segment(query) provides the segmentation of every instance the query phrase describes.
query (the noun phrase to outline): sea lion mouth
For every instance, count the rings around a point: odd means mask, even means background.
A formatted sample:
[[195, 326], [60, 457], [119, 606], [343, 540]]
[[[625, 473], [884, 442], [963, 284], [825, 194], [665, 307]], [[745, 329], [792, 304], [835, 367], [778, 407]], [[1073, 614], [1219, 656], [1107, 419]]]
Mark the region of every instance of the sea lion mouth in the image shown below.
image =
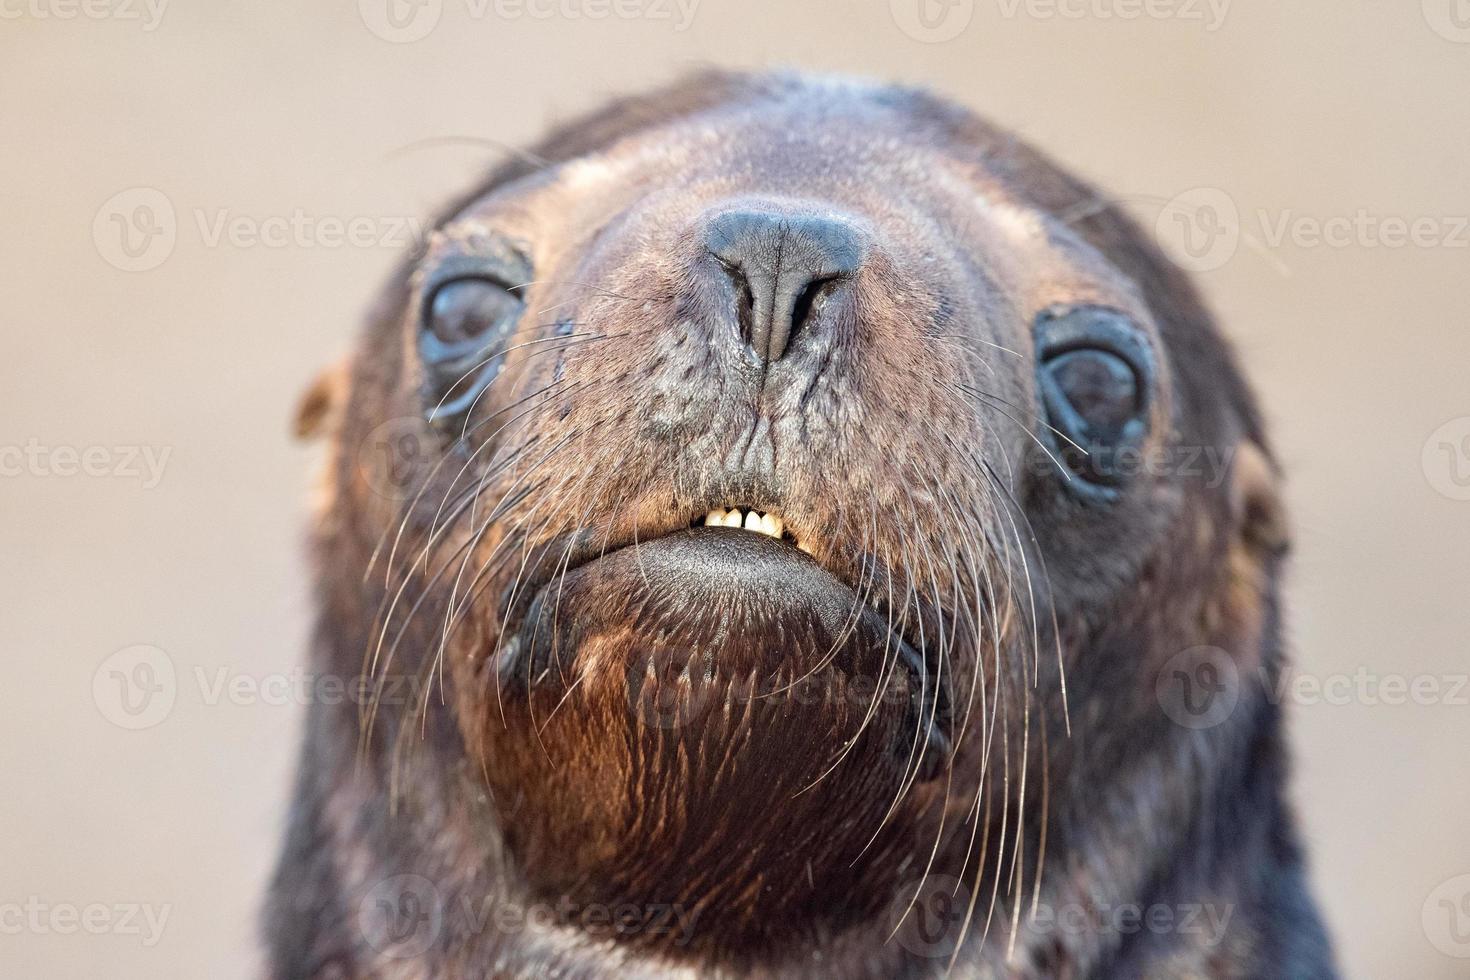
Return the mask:
[[[901, 699], [906, 719], [892, 748], [920, 781], [937, 777], [951, 751], [951, 685], [935, 643], [924, 643], [917, 612], [904, 622], [879, 597], [876, 573], [851, 579], [815, 558], [806, 536], [798, 536], [775, 510], [738, 505], [710, 508], [691, 520], [662, 523], [653, 531], [604, 536], [596, 548], [587, 533], [544, 545], [516, 598], [493, 663], [500, 691], [526, 691], [549, 683], [575, 698], [576, 677], [606, 667], [607, 637], [615, 634], [625, 660], [641, 669], [678, 661], [682, 671], [692, 664], [707, 678], [737, 678], [739, 686], [724, 693], [732, 699], [803, 697], [802, 710], [814, 710], [813, 700], [845, 699], [870, 712], [869, 699]], [[636, 703], [638, 679], [630, 679], [629, 700]]]
[[[886, 820], [905, 798], [912, 807], [932, 798], [952, 755], [947, 684], [913, 644], [856, 588], [776, 533], [772, 512], [756, 512], [754, 530], [734, 526], [730, 524], [700, 522], [598, 554], [561, 571], [534, 591], [518, 630], [497, 652], [492, 678], [499, 696], [482, 720], [490, 751], [486, 772], [497, 795], [516, 811], [505, 832], [530, 881], [548, 894], [581, 893], [600, 901], [651, 901], [691, 893], [715, 907], [738, 908], [756, 867], [761, 885], [799, 905], [853, 913], [849, 877], [875, 873], [863, 857], [882, 853], [914, 830], [905, 820]], [[736, 935], [749, 924], [732, 919], [726, 926]]]

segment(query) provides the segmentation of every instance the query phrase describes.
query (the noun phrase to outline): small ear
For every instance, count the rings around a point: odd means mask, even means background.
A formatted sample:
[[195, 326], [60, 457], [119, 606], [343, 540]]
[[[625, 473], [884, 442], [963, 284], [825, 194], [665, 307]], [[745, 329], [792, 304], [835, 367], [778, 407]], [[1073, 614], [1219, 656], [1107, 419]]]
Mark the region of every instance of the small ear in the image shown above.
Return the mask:
[[346, 404], [348, 388], [348, 371], [346, 359], [332, 365], [320, 373], [300, 399], [297, 406], [294, 423], [294, 434], [299, 440], [308, 441], [317, 438], [336, 428]]
[[1237, 446], [1230, 474], [1230, 504], [1233, 519], [1244, 541], [1253, 547], [1271, 554], [1283, 554], [1289, 546], [1289, 528], [1280, 486], [1280, 473], [1261, 447], [1254, 441], [1245, 438]]

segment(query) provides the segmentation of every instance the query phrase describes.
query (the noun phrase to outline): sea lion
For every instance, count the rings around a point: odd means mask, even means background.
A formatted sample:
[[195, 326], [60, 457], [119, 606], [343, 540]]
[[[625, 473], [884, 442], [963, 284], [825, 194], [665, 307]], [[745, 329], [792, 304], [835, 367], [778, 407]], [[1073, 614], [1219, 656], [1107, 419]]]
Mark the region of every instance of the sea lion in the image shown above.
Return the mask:
[[1194, 289], [1119, 209], [1012, 136], [923, 91], [798, 74], [703, 73], [575, 119], [452, 204], [389, 285], [353, 358], [308, 395], [299, 427], [331, 435], [314, 549], [320, 608], [312, 661], [365, 696], [311, 705], [291, 823], [266, 915], [274, 977], [1332, 977], [1333, 967], [1285, 799], [1281, 709], [1266, 695], [1282, 668], [1279, 585], [1287, 538], [1273, 461], [1253, 397]]

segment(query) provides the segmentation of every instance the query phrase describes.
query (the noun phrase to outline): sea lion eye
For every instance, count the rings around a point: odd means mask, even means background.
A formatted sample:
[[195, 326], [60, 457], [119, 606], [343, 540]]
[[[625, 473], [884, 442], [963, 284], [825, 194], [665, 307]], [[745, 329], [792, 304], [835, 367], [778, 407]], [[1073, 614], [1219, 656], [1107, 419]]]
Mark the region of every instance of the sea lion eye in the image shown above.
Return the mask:
[[519, 297], [510, 289], [493, 280], [480, 277], [462, 277], [443, 283], [436, 287], [426, 306], [424, 347], [427, 359], [457, 356], [468, 344], [481, 351], [488, 335], [498, 335], [513, 327], [524, 305]]
[[482, 272], [447, 276], [433, 286], [423, 304], [417, 345], [425, 375], [425, 412], [430, 421], [442, 423], [460, 420], [498, 374], [525, 305], [518, 289]]
[[1117, 488], [1134, 468], [1120, 466], [1119, 451], [1139, 448], [1147, 436], [1154, 375], [1152, 352], [1139, 328], [1118, 311], [1094, 306], [1051, 310], [1039, 316], [1036, 327], [1040, 393], [1055, 448], [1073, 474], [1095, 487]]

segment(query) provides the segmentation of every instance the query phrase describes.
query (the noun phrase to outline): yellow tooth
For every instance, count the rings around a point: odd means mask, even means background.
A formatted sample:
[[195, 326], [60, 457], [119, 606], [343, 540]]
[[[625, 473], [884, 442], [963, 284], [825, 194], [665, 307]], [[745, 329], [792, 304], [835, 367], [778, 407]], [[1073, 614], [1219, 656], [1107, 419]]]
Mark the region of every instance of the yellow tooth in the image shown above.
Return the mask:
[[769, 535], [776, 538], [780, 538], [783, 530], [783, 523], [781, 519], [771, 514], [766, 514], [763, 519], [764, 531]]
[[757, 512], [752, 510], [745, 515], [743, 527], [748, 530], [757, 531], [763, 531], [761, 517]]
[[810, 555], [812, 554], [812, 549], [804, 542], [798, 540], [797, 545], [799, 550]]
[[725, 526], [738, 528], [742, 526], [742, 515], [740, 509], [732, 509], [726, 515], [724, 521]]
[[722, 509], [714, 509], [709, 511], [704, 520], [705, 526], [723, 526], [726, 512]]

